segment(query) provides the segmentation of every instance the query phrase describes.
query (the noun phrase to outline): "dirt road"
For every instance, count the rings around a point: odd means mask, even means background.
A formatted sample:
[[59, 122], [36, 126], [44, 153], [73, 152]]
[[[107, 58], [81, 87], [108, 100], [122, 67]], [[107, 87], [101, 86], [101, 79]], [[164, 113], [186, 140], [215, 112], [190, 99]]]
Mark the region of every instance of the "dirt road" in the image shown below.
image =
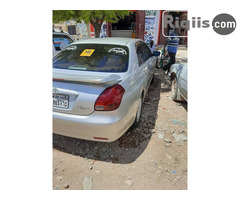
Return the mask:
[[[117, 141], [110, 143], [104, 143], [80, 140], [61, 136], [53, 134], [53, 189], [64, 190], [62, 189], [75, 190], [89, 189], [98, 190], [123, 190], [127, 189], [132, 190], [143, 189], [162, 190], [166, 189], [171, 190], [187, 190], [187, 103], [181, 103], [172, 101], [170, 88], [171, 88], [170, 78], [160, 69], [156, 69], [154, 82], [150, 87], [144, 103], [141, 125], [137, 129], [127, 132]], [[178, 55], [186, 54], [186, 51], [179, 51]]]

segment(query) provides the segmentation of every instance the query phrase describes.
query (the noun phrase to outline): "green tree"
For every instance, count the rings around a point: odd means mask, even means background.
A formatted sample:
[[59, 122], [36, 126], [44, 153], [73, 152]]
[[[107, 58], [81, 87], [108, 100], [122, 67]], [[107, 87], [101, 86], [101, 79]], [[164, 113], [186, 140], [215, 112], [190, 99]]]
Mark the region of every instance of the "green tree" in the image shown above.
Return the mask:
[[114, 23], [118, 22], [119, 19], [124, 18], [124, 17], [129, 15], [131, 11], [123, 10], [53, 10], [53, 22], [56, 23], [64, 21], [73, 20], [75, 20], [79, 24], [82, 20], [86, 23], [91, 23], [93, 26], [95, 30], [95, 36], [97, 39], [100, 35], [100, 32], [102, 24], [105, 21], [109, 22]]

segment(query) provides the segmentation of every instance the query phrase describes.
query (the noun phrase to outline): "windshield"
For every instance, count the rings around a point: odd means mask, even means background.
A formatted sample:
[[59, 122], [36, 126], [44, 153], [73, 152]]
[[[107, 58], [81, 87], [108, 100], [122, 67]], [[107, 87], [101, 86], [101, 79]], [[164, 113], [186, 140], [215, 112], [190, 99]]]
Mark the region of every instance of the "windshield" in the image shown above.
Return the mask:
[[97, 44], [72, 44], [64, 49], [58, 54], [53, 58], [53, 68], [61, 69], [74, 70], [84, 71], [107, 72], [126, 72], [128, 68], [129, 52], [128, 47], [119, 45]]

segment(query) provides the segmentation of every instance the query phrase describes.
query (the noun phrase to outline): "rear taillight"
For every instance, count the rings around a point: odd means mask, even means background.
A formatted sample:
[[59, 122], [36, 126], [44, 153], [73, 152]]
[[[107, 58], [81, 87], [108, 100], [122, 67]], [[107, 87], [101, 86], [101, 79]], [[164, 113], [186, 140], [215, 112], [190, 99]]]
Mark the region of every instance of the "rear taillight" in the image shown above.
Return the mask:
[[121, 102], [123, 95], [125, 92], [124, 88], [120, 85], [118, 84], [104, 90], [101, 94], [97, 99], [95, 103], [95, 111], [109, 111], [116, 110], [119, 106]]

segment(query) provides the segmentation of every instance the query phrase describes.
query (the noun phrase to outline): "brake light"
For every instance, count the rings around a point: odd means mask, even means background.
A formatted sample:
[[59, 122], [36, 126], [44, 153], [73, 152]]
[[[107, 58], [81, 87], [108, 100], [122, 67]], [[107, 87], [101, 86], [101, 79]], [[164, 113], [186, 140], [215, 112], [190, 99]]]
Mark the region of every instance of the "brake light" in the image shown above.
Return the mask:
[[117, 109], [121, 103], [122, 97], [125, 92], [124, 88], [120, 85], [118, 84], [104, 90], [101, 94], [97, 99], [94, 107], [96, 112], [97, 111], [112, 111]]
[[103, 140], [108, 140], [108, 138], [95, 137], [93, 137], [94, 139]]

